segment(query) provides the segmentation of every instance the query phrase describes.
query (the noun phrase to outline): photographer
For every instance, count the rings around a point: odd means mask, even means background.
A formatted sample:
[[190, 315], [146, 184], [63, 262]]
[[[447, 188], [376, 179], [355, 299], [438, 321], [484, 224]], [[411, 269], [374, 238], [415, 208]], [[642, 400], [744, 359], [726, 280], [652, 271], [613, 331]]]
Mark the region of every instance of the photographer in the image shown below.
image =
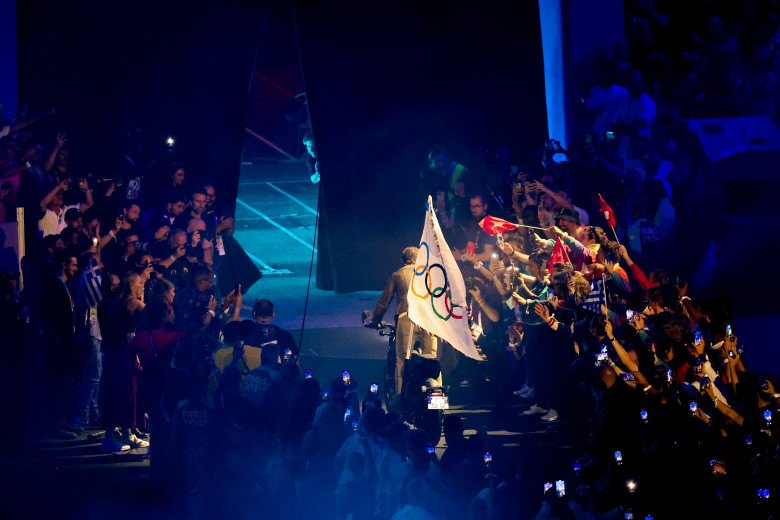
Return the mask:
[[179, 229], [170, 233], [168, 238], [169, 250], [168, 254], [161, 260], [157, 263], [160, 267], [165, 268], [165, 278], [173, 282], [177, 288], [182, 288], [190, 284], [190, 271], [198, 266], [198, 260], [194, 250], [188, 244], [188, 235], [186, 231]]
[[139, 235], [141, 235], [141, 227], [139, 223], [140, 215], [140, 205], [135, 201], [125, 201], [121, 209], [122, 218], [121, 229], [130, 230]]
[[201, 218], [193, 218], [188, 221], [187, 231], [190, 242], [190, 253], [187, 255], [197, 257], [199, 262], [213, 272], [214, 234], [207, 230], [206, 224]]
[[[240, 311], [242, 300], [241, 294], [231, 290], [220, 305], [215, 297], [213, 288], [214, 282], [214, 275], [203, 267], [194, 267], [192, 278], [193, 284], [182, 287], [177, 294], [174, 302], [176, 323], [177, 330], [191, 330], [196, 331], [204, 329], [210, 325], [212, 321], [216, 321], [215, 325], [221, 325], [228, 321], [236, 320]], [[235, 304], [233, 312], [229, 314], [229, 308]]]

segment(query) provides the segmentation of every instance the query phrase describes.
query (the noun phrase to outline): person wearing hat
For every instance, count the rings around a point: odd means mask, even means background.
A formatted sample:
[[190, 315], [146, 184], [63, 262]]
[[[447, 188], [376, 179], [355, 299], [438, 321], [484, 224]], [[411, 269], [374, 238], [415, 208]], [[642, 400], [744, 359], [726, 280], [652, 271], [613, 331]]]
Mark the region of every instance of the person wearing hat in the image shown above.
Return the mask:
[[74, 228], [77, 231], [81, 230], [83, 224], [82, 217], [83, 215], [81, 211], [78, 207], [70, 207], [65, 213], [64, 219], [66, 224], [66, 226]]
[[580, 224], [580, 218], [578, 213], [576, 210], [569, 208], [562, 208], [556, 217], [557, 225], [570, 236], [571, 236], [579, 240], [582, 235], [583, 229]]
[[[593, 226], [583, 227], [579, 225], [579, 216], [576, 210], [563, 207], [556, 218], [558, 225], [552, 228], [555, 233], [569, 249], [569, 256], [576, 271], [582, 271], [585, 266], [597, 261], [597, 256], [600, 248], [606, 241], [606, 235], [601, 228]], [[540, 239], [537, 234], [537, 246], [550, 249], [554, 247], [555, 241]]]
[[[563, 239], [571, 237], [578, 241], [583, 238], [584, 228], [580, 226], [579, 215], [576, 210], [569, 208], [561, 208], [555, 217], [556, 225], [552, 227], [552, 231]], [[555, 243], [555, 239], [546, 240], [541, 238], [537, 240], [537, 247], [543, 247], [547, 249], [552, 249]]]

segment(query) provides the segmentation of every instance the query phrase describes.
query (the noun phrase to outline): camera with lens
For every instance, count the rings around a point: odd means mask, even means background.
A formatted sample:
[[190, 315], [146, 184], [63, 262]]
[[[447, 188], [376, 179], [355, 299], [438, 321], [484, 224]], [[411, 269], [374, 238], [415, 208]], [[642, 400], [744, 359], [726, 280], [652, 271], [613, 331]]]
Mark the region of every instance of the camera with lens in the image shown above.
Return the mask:
[[124, 173], [120, 172], [115, 172], [117, 173], [114, 173], [111, 179], [112, 182], [116, 188], [121, 188], [125, 182], [125, 177]]
[[150, 242], [145, 242], [135, 241], [131, 243], [135, 248], [136, 252], [149, 253], [150, 246]]
[[215, 237], [212, 233], [207, 230], [201, 230], [200, 233], [201, 240], [206, 240], [212, 242], [213, 242]]
[[467, 290], [468, 291], [472, 290], [475, 286], [476, 281], [474, 277], [468, 277], [464, 279], [464, 283]]

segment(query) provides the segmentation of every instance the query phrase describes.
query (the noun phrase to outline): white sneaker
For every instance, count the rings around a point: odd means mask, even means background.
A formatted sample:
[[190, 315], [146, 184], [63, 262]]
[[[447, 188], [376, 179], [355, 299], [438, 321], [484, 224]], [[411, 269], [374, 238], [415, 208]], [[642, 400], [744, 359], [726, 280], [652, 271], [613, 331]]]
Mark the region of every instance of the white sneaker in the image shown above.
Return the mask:
[[104, 438], [103, 442], [100, 447], [101, 451], [121, 452], [128, 451], [131, 449], [130, 445], [119, 442], [112, 433], [111, 431], [107, 431]]
[[122, 437], [120, 441], [128, 445], [133, 449], [144, 448], [148, 448], [150, 444], [148, 441], [141, 439], [137, 438], [134, 434], [130, 434], [129, 437]]
[[516, 396], [525, 399], [529, 399], [533, 398], [534, 394], [534, 388], [527, 385], [522, 385], [524, 386], [520, 389], [512, 393]]
[[527, 410], [521, 413], [524, 415], [529, 415], [544, 414], [548, 412], [548, 410], [541, 407], [536, 404], [534, 404]]
[[557, 421], [559, 416], [558, 415], [557, 411], [553, 409], [550, 409], [547, 413], [540, 418], [541, 420], [549, 422]]

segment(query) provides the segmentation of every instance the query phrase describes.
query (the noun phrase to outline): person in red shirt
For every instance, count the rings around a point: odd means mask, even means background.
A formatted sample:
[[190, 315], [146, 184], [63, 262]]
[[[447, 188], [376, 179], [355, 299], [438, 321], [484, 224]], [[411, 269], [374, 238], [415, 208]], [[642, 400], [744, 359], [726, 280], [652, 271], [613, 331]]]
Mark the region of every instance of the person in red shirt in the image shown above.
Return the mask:
[[[124, 359], [136, 360], [137, 365], [140, 365], [140, 375], [138, 383], [138, 399], [141, 418], [144, 412], [149, 413], [149, 424], [162, 424], [163, 420], [159, 405], [164, 385], [165, 371], [166, 367], [170, 367], [175, 344], [187, 334], [172, 329], [175, 319], [173, 307], [164, 301], [151, 301], [144, 309], [142, 322], [146, 326], [136, 334], [122, 353]], [[145, 447], [139, 439], [139, 431], [132, 431], [128, 428], [120, 433], [121, 441], [132, 446]]]

